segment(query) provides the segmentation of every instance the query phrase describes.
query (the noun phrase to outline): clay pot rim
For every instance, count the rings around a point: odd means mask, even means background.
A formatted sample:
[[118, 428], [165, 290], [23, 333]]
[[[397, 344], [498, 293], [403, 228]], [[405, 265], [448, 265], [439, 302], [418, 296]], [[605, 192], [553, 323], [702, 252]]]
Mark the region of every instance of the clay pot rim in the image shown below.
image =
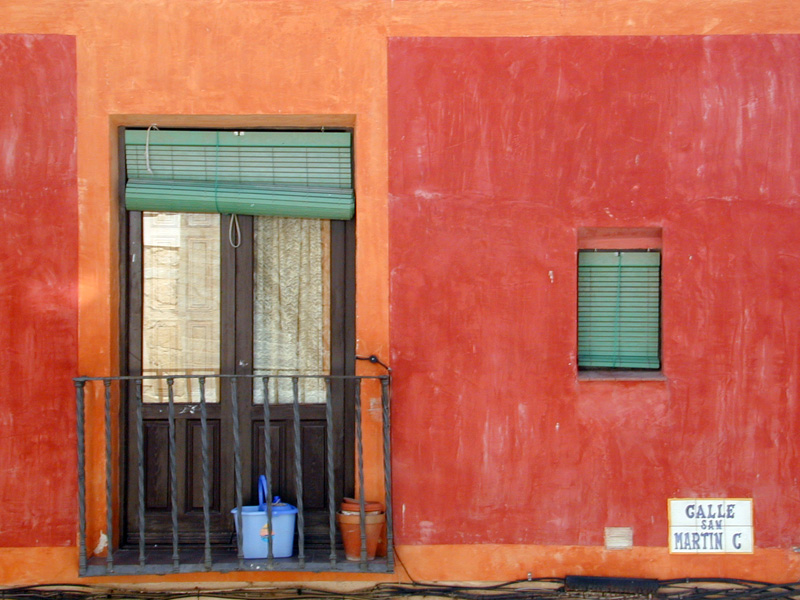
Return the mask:
[[[351, 524], [360, 522], [360, 515], [357, 514], [353, 515], [342, 514], [340, 511], [336, 513], [337, 521], [344, 523], [349, 523]], [[365, 514], [365, 520], [366, 524], [377, 524], [385, 522], [385, 517], [384, 513], [380, 513], [376, 514]]]
[[[356, 510], [355, 511], [351, 510], [342, 510], [337, 512], [340, 514], [350, 516], [356, 516], [360, 515], [360, 512]], [[365, 511], [365, 515], [376, 515], [383, 514], [385, 512], [376, 510], [374, 511]]]
[[[360, 501], [354, 498], [344, 497], [339, 510], [346, 511], [360, 512]], [[385, 509], [383, 503], [376, 501], [367, 501], [364, 502], [365, 508], [365, 512], [369, 513], [372, 512], [383, 512]]]

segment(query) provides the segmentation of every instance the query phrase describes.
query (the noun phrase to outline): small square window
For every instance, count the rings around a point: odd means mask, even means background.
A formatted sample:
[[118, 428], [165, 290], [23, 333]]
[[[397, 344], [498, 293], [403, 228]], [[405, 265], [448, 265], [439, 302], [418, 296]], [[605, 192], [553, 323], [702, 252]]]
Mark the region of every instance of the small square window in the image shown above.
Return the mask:
[[661, 249], [604, 249], [580, 249], [578, 255], [578, 367], [582, 370], [659, 370], [661, 366]]

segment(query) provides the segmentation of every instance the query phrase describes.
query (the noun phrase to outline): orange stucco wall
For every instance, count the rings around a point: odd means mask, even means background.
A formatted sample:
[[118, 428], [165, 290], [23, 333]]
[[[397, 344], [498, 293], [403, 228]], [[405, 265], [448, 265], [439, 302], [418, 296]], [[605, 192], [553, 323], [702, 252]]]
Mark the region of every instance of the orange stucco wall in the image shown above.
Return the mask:
[[[241, 0], [148, 0], [144, 2], [63, 0], [7, 0], [0, 5], [0, 32], [74, 35], [77, 60], [77, 168], [79, 221], [78, 372], [86, 376], [114, 373], [117, 362], [117, 273], [114, 133], [116, 125], [300, 125], [353, 124], [355, 131], [357, 215], [357, 339], [360, 354], [389, 355], [389, 320], [387, 42], [390, 37], [423, 36], [496, 36], [787, 33], [800, 31], [800, 5], [794, 0], [680, 0], [658, 3], [647, 0], [600, 0], [593, 2], [526, 0]], [[20, 550], [11, 546], [0, 549], [2, 584], [75, 579], [78, 561], [54, 572], [48, 563], [55, 556], [74, 555], [50, 546]], [[435, 546], [416, 545], [398, 550], [411, 574], [458, 580], [484, 574], [469, 567], [498, 552], [489, 546], [470, 547], [470, 559], [459, 563]], [[103, 495], [100, 407], [91, 399], [88, 448], [91, 468], [89, 483], [91, 546], [103, 527], [102, 511], [92, 504]], [[551, 569], [564, 573], [585, 567], [583, 553], [564, 550], [565, 560]], [[500, 579], [531, 570], [508, 559], [496, 573]], [[658, 550], [656, 560], [641, 556], [653, 574], [664, 570], [666, 556]], [[377, 437], [372, 436], [373, 452], [377, 452]], [[379, 486], [374, 476], [368, 485]], [[776, 574], [762, 570], [764, 578]], [[538, 557], [535, 547], [526, 551]]]

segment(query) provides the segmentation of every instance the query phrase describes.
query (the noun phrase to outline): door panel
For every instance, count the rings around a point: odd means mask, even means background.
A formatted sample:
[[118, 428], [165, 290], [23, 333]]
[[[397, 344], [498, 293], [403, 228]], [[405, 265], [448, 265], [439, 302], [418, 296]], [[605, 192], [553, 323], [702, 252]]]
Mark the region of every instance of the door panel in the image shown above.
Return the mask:
[[315, 476], [305, 478], [303, 489], [303, 498], [305, 508], [310, 511], [324, 511], [327, 505], [326, 440], [326, 421], [307, 420], [302, 423], [301, 430], [302, 467], [303, 473], [311, 474]]
[[[203, 511], [203, 473], [202, 450], [202, 427], [200, 419], [187, 420], [187, 437], [188, 453], [186, 487], [186, 512]], [[220, 482], [219, 478], [220, 468], [220, 424], [218, 420], [207, 422], [207, 430], [209, 465], [209, 496], [210, 510], [214, 512], [220, 512]]]
[[[169, 466], [169, 427], [167, 407], [157, 404], [144, 404], [143, 409], [145, 528], [147, 544], [172, 544], [172, 489]], [[200, 544], [204, 543], [203, 515], [203, 486], [202, 429], [198, 411], [181, 413], [180, 407], [185, 405], [175, 404], [175, 449], [179, 539], [182, 544]], [[209, 452], [209, 490], [211, 534], [212, 544], [231, 544], [230, 516], [223, 506], [224, 492], [224, 455], [221, 451], [223, 432], [218, 406], [209, 405], [207, 425]], [[136, 451], [129, 449], [124, 543], [138, 544], [138, 513]]]
[[145, 489], [145, 506], [148, 511], [168, 510], [170, 504], [170, 498], [168, 454], [162, 450], [168, 447], [168, 425], [161, 421], [146, 421], [144, 425], [144, 452], [145, 459], [144, 463]]

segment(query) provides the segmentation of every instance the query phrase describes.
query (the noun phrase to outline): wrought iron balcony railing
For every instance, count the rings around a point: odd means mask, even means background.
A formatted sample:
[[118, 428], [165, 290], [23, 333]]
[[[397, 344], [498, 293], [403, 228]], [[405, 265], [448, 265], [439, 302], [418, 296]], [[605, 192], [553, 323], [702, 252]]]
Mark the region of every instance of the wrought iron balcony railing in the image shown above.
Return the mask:
[[[393, 572], [390, 421], [390, 376], [270, 375], [158, 375], [75, 378], [77, 417], [79, 538], [79, 573], [84, 576], [250, 570]], [[272, 542], [265, 560], [244, 557], [242, 511], [246, 492], [253, 489], [243, 470], [242, 424], [242, 414], [263, 424], [263, 464], [268, 475], [272, 472], [272, 425], [278, 413], [282, 414], [292, 440], [287, 450], [293, 457], [293, 482], [297, 512], [293, 554], [287, 558], [273, 557]], [[336, 526], [336, 507], [343, 494], [365, 489], [365, 457], [374, 485], [376, 467], [382, 474], [385, 509], [385, 556], [367, 559], [366, 505], [362, 493], [359, 502], [361, 552], [358, 561], [346, 560]], [[327, 541], [307, 547], [303, 482], [316, 474], [304, 472], [301, 410], [313, 403], [318, 416], [324, 411], [325, 466], [316, 465], [326, 483]], [[181, 529], [178, 483], [180, 477], [177, 447], [178, 419], [190, 417], [195, 430], [199, 429], [199, 463], [190, 466], [202, 475], [202, 517], [195, 515], [197, 531], [193, 543], [187, 543]], [[164, 526], [157, 544], [146, 533], [151, 515], [146, 509], [145, 494], [149, 446], [145, 447], [145, 428], [156, 406], [167, 441], [166, 475], [165, 508], [159, 516], [159, 526]], [[226, 438], [232, 446], [218, 448], [232, 467], [232, 507], [212, 501], [221, 494], [212, 489], [209, 413], [215, 414], [215, 429], [229, 427]], [[355, 453], [349, 462], [351, 489], [336, 486], [334, 455], [344, 435], [333, 430], [342, 424], [335, 416], [333, 397], [338, 394], [351, 416], [352, 432], [349, 447]], [[382, 443], [382, 456], [364, 456], [364, 414], [362, 393], [370, 408], [373, 440], [377, 431]], [[96, 525], [104, 520], [107, 547], [93, 555], [88, 549], [87, 520]], [[228, 518], [232, 543], [222, 544], [212, 536], [212, 515], [216, 525]], [[87, 428], [98, 430], [90, 436], [91, 443], [104, 445], [102, 451], [87, 455]], [[90, 498], [87, 506], [87, 487], [105, 498]], [[196, 450], [185, 455], [185, 461], [198, 462]], [[269, 532], [274, 524], [272, 510], [267, 510]], [[278, 491], [269, 483], [268, 498]], [[280, 403], [278, 390], [283, 390]]]

